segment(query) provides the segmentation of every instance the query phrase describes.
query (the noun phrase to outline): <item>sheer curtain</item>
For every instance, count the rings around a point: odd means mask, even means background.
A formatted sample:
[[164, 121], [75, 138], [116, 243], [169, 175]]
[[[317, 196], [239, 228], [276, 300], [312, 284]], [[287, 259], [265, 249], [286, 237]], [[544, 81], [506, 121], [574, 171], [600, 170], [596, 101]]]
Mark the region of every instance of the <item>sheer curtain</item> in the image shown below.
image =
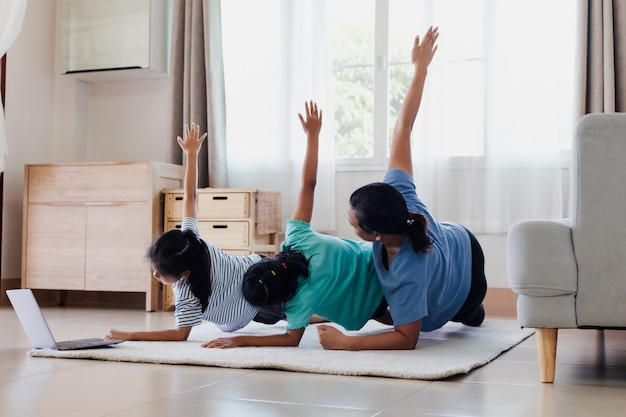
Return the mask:
[[301, 166], [307, 142], [296, 113], [303, 113], [305, 100], [315, 100], [323, 111], [324, 123], [320, 137], [320, 156], [312, 226], [317, 231], [332, 231], [335, 227], [334, 211], [335, 199], [334, 176], [333, 107], [331, 88], [332, 72], [324, 13], [325, 1], [315, 0], [288, 1], [276, 0], [230, 0], [222, 3], [223, 40], [229, 47], [224, 49], [225, 87], [227, 91], [227, 123], [229, 178], [231, 187], [276, 189], [282, 192], [282, 216], [287, 219], [293, 212], [301, 178]]
[[[3, 0], [0, 4], [0, 57], [4, 56], [7, 51], [16, 38], [21, 28], [26, 8], [27, 0]], [[4, 172], [5, 162], [7, 155], [7, 148], [3, 104], [0, 100], [0, 172]]]
[[[560, 218], [564, 216], [563, 177], [563, 150], [569, 146], [574, 125], [573, 83], [575, 7], [559, 0], [499, 1], [471, 2], [475, 6], [484, 3], [484, 21], [454, 18], [449, 12], [450, 2], [433, 2], [433, 15], [440, 27], [439, 51], [430, 68], [424, 99], [413, 137], [414, 171], [418, 193], [439, 219], [461, 223], [476, 233], [505, 233], [513, 222], [531, 218]], [[482, 121], [468, 116], [475, 108], [484, 109]], [[480, 49], [472, 44], [472, 38], [485, 38]], [[468, 144], [475, 138], [483, 140], [482, 147], [473, 147]]]
[[[569, 0], [377, 0], [362, 5], [389, 11], [385, 29], [378, 26], [382, 18], [378, 12], [370, 34], [378, 38], [378, 29], [389, 32], [388, 51], [402, 47], [407, 52], [403, 62], [389, 61], [389, 68], [410, 67], [410, 49], [413, 36], [422, 34], [431, 23], [440, 27], [439, 49], [430, 69], [425, 94], [413, 135], [414, 173], [418, 193], [439, 220], [459, 222], [477, 233], [506, 233], [511, 223], [530, 218], [559, 218], [565, 215], [563, 187], [568, 152], [575, 124], [574, 83], [576, 3]], [[331, 2], [316, 0], [291, 1], [283, 0], [231, 0], [222, 3], [225, 77], [227, 91], [229, 170], [231, 185], [276, 188], [283, 191], [284, 215], [290, 216], [299, 185], [304, 136], [294, 113], [302, 110], [302, 102], [310, 97], [317, 100], [325, 112], [322, 145], [328, 145], [321, 158], [314, 225], [319, 230], [333, 231], [335, 222], [327, 215], [334, 212], [333, 161], [333, 99], [330, 92], [332, 69], [324, 7], [335, 13]], [[385, 67], [388, 56], [376, 56], [377, 63], [376, 68]], [[391, 111], [385, 126], [389, 132], [395, 121]], [[344, 100], [340, 105], [348, 110], [356, 104]], [[375, 137], [376, 144], [388, 138]], [[367, 165], [364, 170], [381, 169]], [[394, 77], [393, 70], [383, 76]]]

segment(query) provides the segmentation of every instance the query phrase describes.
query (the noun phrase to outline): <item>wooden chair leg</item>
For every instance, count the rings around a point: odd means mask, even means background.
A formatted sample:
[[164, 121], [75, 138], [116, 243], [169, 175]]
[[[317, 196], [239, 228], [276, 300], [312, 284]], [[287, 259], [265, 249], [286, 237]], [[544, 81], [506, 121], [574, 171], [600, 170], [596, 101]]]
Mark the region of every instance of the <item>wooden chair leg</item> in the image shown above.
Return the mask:
[[556, 359], [556, 353], [558, 329], [538, 328], [536, 330], [537, 346], [541, 379], [542, 382], [549, 383], [554, 382]]

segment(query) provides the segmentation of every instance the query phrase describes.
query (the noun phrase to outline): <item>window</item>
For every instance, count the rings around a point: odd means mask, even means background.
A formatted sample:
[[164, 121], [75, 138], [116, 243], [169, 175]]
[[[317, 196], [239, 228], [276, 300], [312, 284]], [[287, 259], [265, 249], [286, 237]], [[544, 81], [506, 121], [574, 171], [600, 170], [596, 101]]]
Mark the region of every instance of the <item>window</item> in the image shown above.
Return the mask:
[[[419, 123], [427, 125], [420, 131], [432, 139], [433, 152], [441, 157], [483, 157], [489, 150], [488, 135], [499, 135], [502, 129], [492, 125], [503, 125], [490, 118], [496, 115], [514, 128], [522, 115], [528, 116], [532, 108], [545, 109], [544, 128], [561, 137], [561, 146], [568, 148], [573, 96], [575, 3], [558, 0], [545, 1], [441, 0], [436, 1], [394, 0], [367, 1], [344, 1], [328, 3], [327, 12], [331, 30], [335, 104], [336, 142], [336, 156], [345, 163], [351, 161], [382, 163], [386, 161], [392, 129], [413, 70], [410, 60], [410, 43], [418, 27], [421, 32], [432, 22], [441, 28], [438, 53], [434, 61], [425, 94], [429, 97], [427, 109], [422, 108], [421, 113], [428, 113]], [[524, 139], [520, 145], [526, 148], [541, 147], [542, 139], [539, 135]]]
[[335, 124], [335, 155], [339, 158], [374, 158], [375, 106], [375, 92], [379, 84], [384, 84], [385, 78], [378, 76], [385, 63], [377, 56], [375, 31], [376, 21], [376, 0], [349, 0], [330, 2], [327, 7], [327, 18], [329, 22], [333, 71], [333, 91], [335, 102], [334, 120]]
[[[264, 187], [282, 187], [286, 195], [296, 195], [303, 146], [302, 131], [294, 113], [302, 111], [302, 101], [313, 97], [325, 111], [320, 147], [319, 190], [330, 193], [317, 200], [331, 209], [336, 168], [355, 172], [380, 171], [386, 167], [392, 130], [412, 73], [411, 50], [415, 35], [422, 36], [430, 24], [440, 26], [439, 48], [430, 68], [422, 105], [413, 131], [414, 175], [420, 196], [439, 218], [464, 224], [477, 232], [503, 233], [512, 222], [532, 216], [547, 218], [562, 214], [562, 154], [567, 154], [574, 131], [574, 57], [577, 1], [563, 0], [230, 0], [222, 2], [222, 27], [226, 90], [229, 172], [249, 187], [254, 180]], [[356, 185], [361, 178], [350, 178]]]
[[439, 50], [437, 58], [439, 62], [435, 86], [428, 86], [436, 91], [437, 104], [448, 109], [448, 115], [454, 110], [458, 116], [455, 123], [447, 123], [445, 117], [431, 126], [432, 132], [450, 139], [442, 142], [440, 152], [447, 156], [478, 156], [484, 152], [484, 18], [485, 10], [483, 1], [367, 1], [352, 0], [334, 2], [328, 5], [328, 19], [331, 23], [331, 30], [335, 104], [336, 142], [336, 156], [345, 163], [352, 161], [384, 163], [388, 157], [391, 135], [395, 121], [413, 72], [410, 53], [413, 39], [418, 29], [423, 33], [432, 21], [445, 28], [454, 28], [453, 34], [442, 34], [442, 39], [447, 39], [445, 46]]
[[[322, 21], [330, 41], [329, 52], [332, 69], [332, 85], [335, 153], [338, 163], [386, 164], [392, 129], [413, 69], [410, 59], [411, 43], [415, 35], [421, 35], [432, 22], [440, 27], [439, 51], [433, 62], [425, 95], [428, 105], [419, 110], [423, 129], [415, 134], [427, 134], [432, 140], [433, 152], [442, 157], [481, 157], [489, 150], [489, 135], [500, 135], [503, 128], [491, 126], [496, 114], [500, 123], [505, 119], [513, 129], [533, 108], [559, 109], [560, 122], [545, 120], [546, 128], [561, 136], [561, 145], [568, 147], [571, 130], [563, 129], [570, 124], [574, 65], [573, 56], [575, 16], [575, 2], [564, 0], [497, 1], [493, 0], [320, 0], [309, 3], [307, 13]], [[288, 40], [299, 30], [294, 24], [290, 25], [285, 10], [296, 7], [291, 2], [275, 0], [254, 1], [231, 0], [222, 3], [225, 59], [228, 68], [227, 77], [233, 79], [227, 89], [228, 114], [243, 114], [242, 108], [251, 96], [272, 101], [272, 108], [285, 109], [278, 95], [284, 93], [280, 72], [266, 70], [290, 63]], [[542, 138], [523, 141], [529, 147], [541, 144]], [[229, 131], [239, 132], [244, 126], [229, 124]], [[262, 47], [250, 47], [250, 41], [259, 41]], [[250, 90], [250, 76], [256, 84], [254, 92]], [[266, 81], [257, 81], [260, 73]]]

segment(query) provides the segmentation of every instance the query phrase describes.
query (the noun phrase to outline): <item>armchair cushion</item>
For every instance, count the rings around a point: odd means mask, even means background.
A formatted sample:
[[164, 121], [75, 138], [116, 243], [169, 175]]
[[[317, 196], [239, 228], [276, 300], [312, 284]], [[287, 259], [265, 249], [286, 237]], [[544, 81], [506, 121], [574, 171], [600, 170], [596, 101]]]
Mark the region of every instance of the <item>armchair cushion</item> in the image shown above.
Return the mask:
[[542, 296], [546, 297], [577, 294], [577, 266], [572, 243], [571, 229], [567, 221], [541, 221], [527, 221], [518, 223], [510, 229], [507, 244], [507, 265], [509, 284], [516, 293], [531, 296]]

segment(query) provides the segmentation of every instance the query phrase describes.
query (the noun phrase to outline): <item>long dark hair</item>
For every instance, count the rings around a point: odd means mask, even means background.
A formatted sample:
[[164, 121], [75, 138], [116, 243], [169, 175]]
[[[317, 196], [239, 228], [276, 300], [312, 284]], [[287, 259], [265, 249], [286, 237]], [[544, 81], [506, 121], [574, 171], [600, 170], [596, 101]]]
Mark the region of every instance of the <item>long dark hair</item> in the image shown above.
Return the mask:
[[202, 303], [202, 313], [206, 310], [211, 293], [210, 270], [211, 264], [207, 245], [197, 234], [192, 231], [171, 230], [163, 234], [152, 244], [148, 250], [147, 256], [155, 270], [161, 274], [165, 274], [175, 277], [179, 277], [186, 271], [190, 271], [187, 279], [191, 287], [192, 292]]
[[252, 265], [244, 275], [242, 286], [242, 291], [245, 298], [252, 305], [257, 306], [272, 305], [285, 302], [291, 298], [295, 294], [298, 284], [298, 279], [300, 276], [309, 277], [308, 261], [301, 252], [289, 248], [270, 258], [265, 258], [260, 262]]
[[394, 187], [386, 183], [376, 182], [364, 186], [353, 192], [350, 198], [350, 206], [354, 211], [360, 227], [365, 233], [398, 234], [406, 233], [412, 243], [413, 251], [424, 254], [429, 252], [433, 241], [427, 233], [427, 218], [420, 213], [410, 213], [407, 208], [406, 201], [401, 193]]

